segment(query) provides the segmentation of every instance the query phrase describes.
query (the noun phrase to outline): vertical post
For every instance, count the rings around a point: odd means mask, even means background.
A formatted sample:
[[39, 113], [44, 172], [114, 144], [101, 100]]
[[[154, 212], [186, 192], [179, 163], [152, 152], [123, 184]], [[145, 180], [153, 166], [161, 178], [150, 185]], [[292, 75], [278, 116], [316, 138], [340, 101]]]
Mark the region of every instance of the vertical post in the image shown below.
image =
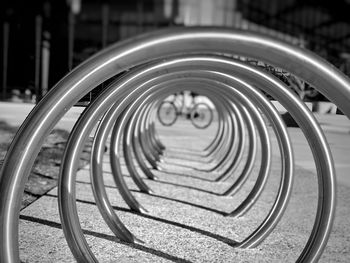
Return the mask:
[[8, 61], [8, 56], [9, 38], [10, 26], [8, 22], [4, 22], [3, 27], [3, 63], [2, 82], [2, 99], [4, 100], [6, 99], [7, 89], [7, 81]]
[[[103, 3], [102, 6], [101, 14], [102, 16], [101, 21], [102, 19], [102, 48], [106, 47], [108, 42], [108, 34], [109, 16], [109, 7], [108, 3]], [[90, 90], [89, 94], [89, 98], [90, 102], [93, 100], [92, 93]], [[101, 88], [103, 91], [104, 87], [104, 83], [101, 84]]]
[[49, 68], [50, 62], [49, 64], [50, 58], [50, 33], [46, 31], [44, 33], [44, 37], [42, 43], [42, 72], [41, 76], [42, 76], [41, 80], [42, 90], [42, 94], [40, 95], [44, 96], [48, 91], [49, 70]]
[[152, 22], [153, 22], [152, 24], [153, 28], [157, 28], [158, 21], [159, 17], [159, 8], [157, 2], [158, 4], [157, 0], [153, 0], [153, 7], [154, 5], [153, 12], [153, 18]]
[[109, 16], [109, 6], [107, 3], [103, 3], [102, 6], [102, 48], [106, 47], [107, 46], [108, 38], [108, 34]]
[[144, 32], [143, 31], [144, 18], [143, 16], [144, 8], [143, 3], [144, 5], [143, 1], [139, 0], [137, 2], [137, 22], [138, 30], [136, 30], [140, 33]]
[[74, 37], [75, 31], [74, 33], [75, 25], [75, 17], [74, 13], [70, 10], [68, 17], [68, 67], [69, 71], [73, 68], [73, 64], [74, 46]]
[[38, 14], [35, 19], [35, 70], [34, 85], [36, 98], [36, 102], [40, 101], [41, 96], [40, 91], [40, 71], [41, 51], [41, 47], [42, 27], [42, 17]]
[[172, 4], [170, 5], [172, 5], [171, 14], [171, 24], [174, 25], [176, 21], [177, 16], [179, 15], [179, 0], [172, 0]]

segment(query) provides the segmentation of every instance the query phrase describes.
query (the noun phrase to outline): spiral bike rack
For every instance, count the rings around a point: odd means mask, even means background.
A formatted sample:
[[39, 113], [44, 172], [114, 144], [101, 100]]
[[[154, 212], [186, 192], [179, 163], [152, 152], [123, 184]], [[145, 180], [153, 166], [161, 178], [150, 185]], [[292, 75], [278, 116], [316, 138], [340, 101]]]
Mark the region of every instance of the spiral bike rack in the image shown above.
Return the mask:
[[[78, 160], [87, 137], [101, 118], [93, 140], [91, 163], [91, 182], [97, 206], [103, 218], [116, 237], [126, 242], [137, 243], [141, 242], [122, 222], [110, 204], [102, 178], [102, 160], [107, 139], [111, 134], [110, 159], [113, 178], [122, 197], [130, 208], [138, 213], [148, 212], [131, 193], [121, 173], [121, 158], [124, 158], [129, 173], [138, 188], [145, 193], [154, 192], [143, 179], [143, 175], [152, 180], [157, 180], [153, 170], [163, 170], [169, 156], [176, 153], [176, 149], [168, 149], [161, 140], [156, 127], [156, 112], [161, 102], [170, 94], [183, 90], [186, 85], [190, 85], [194, 91], [211, 99], [217, 112], [217, 127], [214, 138], [201, 152], [187, 152], [198, 158], [214, 165], [199, 169], [204, 172], [216, 171], [218, 175], [214, 182], [223, 181], [231, 178], [238, 164], [243, 162], [243, 169], [228, 189], [222, 195], [233, 195], [237, 193], [250, 175], [259, 150], [260, 154], [260, 166], [252, 189], [249, 194], [229, 216], [240, 217], [252, 208], [262, 193], [271, 169], [271, 147], [267, 125], [271, 126], [278, 143], [282, 167], [280, 185], [275, 200], [263, 222], [251, 233], [234, 247], [251, 248], [258, 246], [273, 230], [281, 219], [289, 201], [293, 182], [294, 162], [291, 142], [284, 123], [276, 110], [260, 90], [270, 94], [283, 105], [296, 121], [307, 139], [315, 160], [318, 182], [318, 205], [313, 227], [307, 242], [295, 262], [316, 262], [320, 257], [327, 243], [335, 216], [336, 189], [334, 165], [328, 144], [319, 125], [304, 103], [277, 78], [257, 68], [229, 57], [242, 56], [259, 60], [285, 70], [307, 82], [333, 102], [350, 118], [350, 80], [330, 64], [311, 52], [262, 35], [220, 28], [199, 28], [193, 27], [161, 30], [139, 36], [113, 45], [97, 54], [73, 70], [52, 88], [48, 94], [39, 102], [26, 119], [13, 140], [2, 166], [0, 180], [0, 262], [20, 262], [18, 239], [19, 210], [25, 184], [32, 166], [45, 138], [66, 112], [86, 94], [99, 84], [122, 72], [127, 72], [108, 85], [103, 91], [86, 109], [76, 123], [68, 140], [61, 166], [58, 189], [59, 195], [59, 208], [63, 230], [70, 249], [78, 262], [98, 262], [85, 239], [79, 222], [75, 194], [75, 183]], [[244, 152], [248, 158], [242, 159]], [[189, 165], [189, 169], [198, 169]]]

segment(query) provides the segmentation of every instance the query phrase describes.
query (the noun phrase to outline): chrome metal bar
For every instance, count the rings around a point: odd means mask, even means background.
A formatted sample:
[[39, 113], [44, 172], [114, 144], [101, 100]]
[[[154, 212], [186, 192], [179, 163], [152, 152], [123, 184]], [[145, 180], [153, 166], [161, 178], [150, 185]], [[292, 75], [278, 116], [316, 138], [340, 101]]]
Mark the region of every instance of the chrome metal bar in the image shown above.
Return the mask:
[[[25, 120], [15, 137], [8, 151], [1, 170], [0, 181], [0, 262], [19, 262], [18, 235], [19, 210], [25, 183], [35, 159], [45, 138], [67, 110], [92, 89], [116, 74], [142, 64], [162, 58], [193, 53], [200, 54], [232, 54], [254, 58], [284, 69], [306, 81], [333, 102], [350, 118], [350, 80], [330, 64], [311, 52], [268, 37], [252, 33], [219, 28], [200, 28], [192, 27], [161, 30], [113, 45], [94, 56], [73, 70], [51, 89], [47, 95], [40, 101]], [[198, 70], [198, 65], [194, 61], [200, 63], [202, 70], [217, 72], [209, 75], [217, 75], [219, 80], [224, 76], [231, 80], [234, 73], [235, 81], [244, 80], [249, 84], [253, 82], [277, 99], [291, 114], [305, 134], [313, 153], [317, 169], [319, 195], [317, 213], [310, 237], [297, 262], [316, 262], [320, 257], [328, 241], [335, 213], [336, 193], [335, 170], [330, 150], [322, 131], [317, 122], [305, 105], [273, 78], [269, 78], [260, 71], [232, 61], [211, 59], [204, 57], [195, 60], [191, 57], [193, 68]], [[290, 182], [285, 179], [279, 191], [281, 199], [276, 201], [270, 213], [271, 217], [263, 222], [252, 238], [241, 244], [242, 247], [252, 247], [271, 231], [283, 214], [290, 192]], [[129, 101], [136, 96], [135, 88], [126, 90], [127, 84], [116, 87], [114, 94], [116, 98], [125, 98]], [[87, 257], [86, 261], [94, 262], [95, 258], [87, 249], [75, 254], [76, 258]], [[67, 191], [67, 195], [73, 202], [75, 193], [62, 188], [60, 191]], [[71, 149], [75, 156], [79, 151], [78, 147]], [[156, 74], [161, 75], [166, 73], [160, 69]], [[168, 66], [174, 66], [177, 62], [171, 61]], [[101, 105], [103, 113], [108, 107]], [[236, 72], [232, 72], [232, 67], [237, 67]], [[230, 72], [226, 71], [226, 66], [230, 66]], [[93, 120], [99, 118], [94, 115]], [[111, 106], [112, 102], [105, 105]]]

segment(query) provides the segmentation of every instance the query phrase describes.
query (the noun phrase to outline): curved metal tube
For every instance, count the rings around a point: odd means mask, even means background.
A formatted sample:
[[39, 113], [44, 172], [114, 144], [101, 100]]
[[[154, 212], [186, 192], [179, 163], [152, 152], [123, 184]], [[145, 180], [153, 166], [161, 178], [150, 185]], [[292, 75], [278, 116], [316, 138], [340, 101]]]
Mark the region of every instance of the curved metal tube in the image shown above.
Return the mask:
[[135, 165], [134, 161], [132, 157], [134, 154], [135, 160], [140, 168], [147, 178], [152, 180], [156, 180], [156, 176], [150, 171], [143, 160], [141, 155], [137, 144], [135, 141], [138, 135], [135, 132], [135, 125], [138, 121], [137, 118], [141, 115], [139, 111], [146, 110], [146, 105], [145, 107], [137, 109], [133, 115], [130, 119], [126, 128], [125, 128], [123, 140], [123, 147], [124, 157], [128, 167], [129, 173], [133, 173], [135, 177], [136, 176], [141, 177]]
[[[267, 175], [265, 171], [263, 170], [264, 171], [260, 174], [259, 178], [261, 178], [259, 182], [258, 180], [255, 186], [255, 192], [254, 189], [247, 199], [246, 200], [248, 201], [242, 202], [246, 204], [240, 206], [241, 210], [240, 212], [246, 211], [253, 203], [257, 198], [261, 191], [265, 181], [266, 181]], [[264, 157], [268, 159], [262, 161], [263, 165], [264, 164], [268, 163], [270, 158], [266, 157]], [[241, 96], [240, 94], [235, 91], [236, 92], [233, 93], [237, 96]], [[135, 101], [132, 106], [137, 106], [137, 102]], [[269, 148], [270, 147], [264, 147], [264, 151], [265, 151]], [[142, 101], [143, 100], [142, 96], [138, 98]], [[187, 70], [186, 72], [187, 76], [190, 74]], [[263, 158], [266, 154], [267, 156], [266, 151], [264, 155], [263, 153]], [[113, 144], [118, 146], [118, 143]], [[149, 93], [150, 89], [146, 91]], [[260, 234], [259, 230], [256, 232]], [[257, 234], [255, 234], [255, 236], [260, 236]], [[162, 78], [163, 82], [164, 77], [164, 75]], [[233, 91], [231, 87], [231, 92], [233, 92], [234, 90]], [[267, 168], [270, 165], [266, 165]], [[245, 209], [245, 210], [241, 208], [245, 207]], [[251, 235], [249, 238], [252, 239]], [[207, 74], [211, 72], [206, 72]], [[288, 195], [284, 195], [287, 196], [288, 199]], [[151, 89], [154, 88], [153, 86]], [[247, 98], [246, 101], [248, 101]]]
[[[217, 162], [214, 166], [209, 169], [200, 169], [198, 170], [210, 172], [221, 168], [227, 164], [227, 162], [231, 161], [237, 167], [243, 155], [246, 138], [245, 130], [244, 119], [240, 110], [236, 105], [231, 103], [230, 108], [233, 115], [227, 115], [228, 120], [226, 120], [226, 124], [222, 139], [220, 143], [216, 149], [209, 155], [213, 157], [211, 162]], [[220, 177], [215, 180], [218, 181], [222, 179]], [[236, 119], [231, 118], [235, 115]], [[227, 139], [229, 141], [227, 144]], [[232, 157], [234, 158], [232, 161]]]
[[[231, 191], [226, 190], [225, 195], [231, 194], [232, 195], [234, 194], [233, 189], [237, 189], [235, 190], [236, 192], [239, 188], [240, 185], [241, 187], [248, 177], [252, 170], [254, 161], [256, 156], [257, 146], [257, 140], [256, 136], [257, 136], [254, 126], [254, 122], [251, 115], [251, 110], [249, 110], [245, 107], [241, 107], [241, 111], [247, 127], [246, 127], [248, 139], [248, 150], [247, 157], [245, 165], [240, 175], [238, 176], [236, 181], [233, 186], [230, 187]], [[224, 171], [221, 171], [221, 176], [216, 179], [217, 181], [222, 180], [227, 180], [234, 172], [237, 168], [239, 162], [233, 162], [227, 166]], [[256, 126], [264, 122], [256, 122]], [[265, 129], [261, 128], [260, 131], [265, 131]], [[243, 156], [243, 150], [242, 153]]]
[[155, 152], [157, 156], [157, 160], [161, 162], [162, 162], [161, 155], [162, 157], [163, 152], [162, 148], [158, 146], [157, 142], [156, 142], [155, 138], [152, 134], [151, 123], [152, 118], [151, 111], [152, 105], [150, 104], [149, 103], [148, 108], [145, 109], [146, 116], [147, 118], [145, 123], [146, 127], [145, 128], [146, 136], [148, 139], [150, 146], [150, 147], [154, 148]]
[[[165, 56], [194, 52], [201, 53], [232, 53], [258, 59], [284, 69], [308, 82], [333, 102], [349, 117], [350, 113], [350, 80], [339, 71], [317, 56], [307, 51], [267, 37], [245, 32], [220, 29], [194, 28], [160, 31], [146, 35], [114, 45], [93, 57], [72, 71], [49, 92], [31, 112], [16, 135], [7, 154], [2, 167], [0, 179], [0, 212], [2, 224], [0, 231], [0, 261], [7, 262], [19, 262], [18, 249], [18, 219], [20, 203], [26, 180], [44, 139], [62, 116], [73, 105], [85, 94], [101, 83], [117, 73], [138, 64]], [[297, 262], [310, 262], [317, 261], [328, 239], [335, 212], [335, 179], [333, 163], [329, 148], [322, 132], [311, 115], [300, 102], [294, 101], [301, 109], [292, 111], [292, 104], [281, 97], [281, 101], [296, 120], [303, 128], [310, 145], [314, 154], [319, 177], [319, 197], [317, 215], [312, 233], [307, 244]], [[276, 94], [274, 90], [266, 88], [272, 95]], [[309, 116], [307, 121], [303, 116]], [[328, 90], [329, 85], [334, 88]]]
[[[238, 125], [237, 122], [236, 115], [239, 115], [236, 108], [233, 113], [231, 109], [230, 114], [221, 114], [221, 120], [224, 117], [231, 120], [224, 123], [225, 127], [222, 134], [222, 138], [220, 138], [220, 144], [218, 144], [216, 149], [210, 155], [204, 157], [200, 153], [196, 155], [200, 157], [199, 161], [205, 163], [215, 163], [214, 167], [204, 169], [200, 169], [192, 167], [191, 168], [196, 170], [208, 172], [214, 171], [224, 164], [231, 155], [233, 156], [237, 149], [236, 145], [238, 140], [237, 133], [232, 130], [235, 127], [244, 127], [241, 116], [239, 119], [240, 123]], [[198, 87], [198, 83], [190, 83], [191, 87], [198, 93], [204, 94], [207, 96], [212, 95], [213, 100], [217, 96], [213, 93], [212, 89]], [[225, 104], [219, 105], [217, 107], [218, 112], [222, 113], [230, 110], [227, 105], [226, 101]], [[243, 137], [243, 132], [241, 128], [241, 137]], [[225, 106], [225, 110], [221, 108]], [[195, 85], [198, 88], [194, 88]], [[193, 152], [190, 153], [193, 155]]]
[[[246, 142], [245, 121], [240, 105], [236, 103], [235, 104], [231, 103], [231, 105], [233, 112], [236, 115], [238, 123], [233, 124], [232, 119], [230, 123], [233, 127], [233, 135], [231, 135], [232, 139], [228, 145], [227, 149], [221, 149], [221, 151], [225, 153], [220, 161], [212, 168], [207, 171], [213, 171], [217, 169], [219, 170], [224, 168], [228, 163], [236, 168], [237, 168], [242, 158]], [[224, 177], [225, 172], [223, 172], [222, 175], [216, 178], [216, 181], [221, 181]], [[227, 137], [222, 137], [227, 140]]]
[[[254, 122], [250, 113], [245, 107], [242, 107], [243, 111], [242, 110], [243, 115], [246, 120], [248, 135], [248, 149], [246, 162], [240, 174], [237, 178], [232, 186], [228, 189], [227, 189], [223, 195], [234, 195], [243, 185], [246, 181], [253, 170], [254, 162], [256, 158], [257, 148], [257, 136], [254, 125]], [[223, 174], [226, 176], [222, 180], [226, 180], [233, 172], [233, 167], [228, 167]], [[257, 122], [258, 126], [261, 122]], [[266, 130], [261, 128], [260, 130]]]
[[132, 146], [135, 156], [135, 158], [140, 167], [142, 171], [147, 177], [151, 179], [156, 180], [157, 178], [151, 171], [147, 166], [146, 162], [147, 161], [143, 159], [143, 152], [140, 143], [139, 131], [139, 127], [141, 122], [141, 118], [144, 116], [141, 114], [138, 116], [133, 116], [133, 118], [137, 118], [136, 120], [132, 122], [133, 128], [132, 127], [133, 132], [132, 137]]

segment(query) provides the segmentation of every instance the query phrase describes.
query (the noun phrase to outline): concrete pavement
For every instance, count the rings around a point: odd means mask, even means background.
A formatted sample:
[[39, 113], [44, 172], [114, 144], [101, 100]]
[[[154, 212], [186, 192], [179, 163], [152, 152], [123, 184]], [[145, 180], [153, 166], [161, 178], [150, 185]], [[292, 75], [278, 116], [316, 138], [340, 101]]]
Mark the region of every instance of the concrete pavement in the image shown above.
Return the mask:
[[[350, 186], [350, 177], [349, 173], [350, 169], [350, 121], [345, 115], [323, 114], [315, 114], [315, 115], [325, 133], [326, 137], [329, 142], [335, 162], [339, 183]], [[0, 102], [0, 120], [4, 121], [13, 126], [19, 126], [24, 120], [34, 106], [33, 104], [20, 103]], [[306, 169], [310, 169], [314, 170], [312, 155], [308, 148], [307, 142], [304, 136], [300, 133], [298, 128], [288, 128], [292, 136], [293, 143], [298, 150], [296, 156], [296, 163], [300, 166]], [[84, 109], [84, 107], [73, 107], [60, 121], [55, 128], [61, 128], [69, 131], [73, 127], [76, 120]]]
[[[263, 195], [254, 208], [242, 218], [233, 218], [224, 216], [234, 209], [248, 192], [254, 180], [254, 176], [244, 189], [235, 197], [224, 197], [220, 195], [232, 182], [213, 183], [216, 174], [190, 169], [185, 165], [193, 165], [200, 169], [206, 167], [203, 163], [190, 162], [169, 157], [164, 165], [164, 171], [155, 171], [159, 181], [145, 181], [154, 191], [154, 195], [146, 195], [139, 192], [123, 167], [126, 180], [136, 198], [148, 209], [149, 213], [144, 215], [136, 214], [130, 211], [115, 187], [110, 173], [109, 160], [107, 155], [104, 162], [104, 179], [111, 202], [120, 218], [133, 233], [146, 243], [139, 245], [130, 245], [116, 240], [103, 221], [96, 207], [89, 181], [89, 166], [79, 171], [77, 181], [77, 202], [80, 220], [86, 237], [91, 248], [101, 262], [282, 262], [294, 262], [305, 244], [311, 229], [316, 210], [317, 186], [312, 158], [305, 139], [298, 128], [289, 128], [295, 150], [297, 169], [293, 194], [286, 213], [278, 226], [262, 245], [255, 249], [232, 249], [232, 244], [246, 236], [258, 226], [269, 210], [279, 184], [279, 160], [275, 155], [273, 171]], [[57, 189], [54, 189], [21, 212], [20, 229], [20, 241], [21, 259], [25, 262], [74, 262], [62, 232], [57, 207]], [[343, 116], [317, 116], [325, 132], [333, 153], [338, 175], [338, 209], [334, 228], [327, 248], [320, 262], [350, 262], [349, 220], [350, 212], [349, 204], [350, 200], [349, 181], [347, 174], [350, 146], [350, 122]], [[183, 148], [199, 149], [204, 146], [212, 133], [208, 130], [201, 132], [192, 129], [188, 123], [180, 122], [174, 126], [172, 130], [160, 127], [163, 141], [172, 149], [180, 154]], [[0, 103], [0, 120], [4, 120], [14, 125], [21, 123], [30, 110], [31, 106], [22, 107]], [[76, 108], [66, 114], [58, 127], [70, 129], [83, 108]]]

